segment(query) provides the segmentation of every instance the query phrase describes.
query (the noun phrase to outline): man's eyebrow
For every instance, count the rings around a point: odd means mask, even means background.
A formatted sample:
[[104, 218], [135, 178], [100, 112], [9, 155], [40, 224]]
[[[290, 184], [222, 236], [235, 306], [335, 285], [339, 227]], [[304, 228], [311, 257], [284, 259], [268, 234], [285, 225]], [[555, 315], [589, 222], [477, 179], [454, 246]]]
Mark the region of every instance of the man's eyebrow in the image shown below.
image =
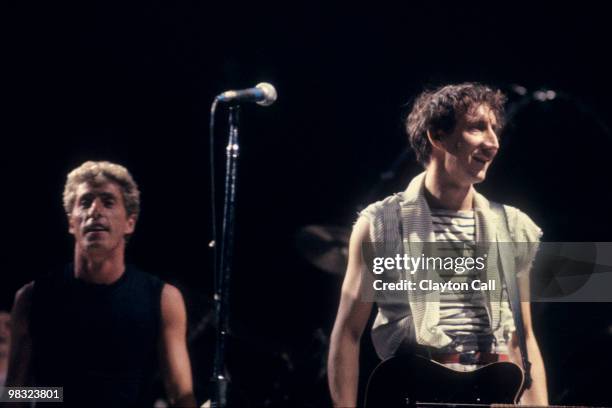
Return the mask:
[[470, 117], [466, 118], [466, 123], [470, 125], [480, 125], [485, 124], [487, 123], [486, 119], [485, 119], [481, 117]]
[[109, 192], [102, 192], [98, 193], [92, 192], [88, 192], [83, 194], [80, 198], [80, 200], [89, 199], [96, 197], [99, 197], [103, 199], [111, 199], [116, 200], [117, 198], [118, 197], [114, 194]]
[[98, 195], [102, 198], [105, 199], [115, 199], [117, 198], [115, 194], [107, 192], [102, 192]]
[[467, 116], [465, 120], [467, 124], [472, 125], [482, 125], [488, 123], [486, 122], [490, 122], [492, 127], [496, 127], [500, 125], [499, 124], [496, 118], [490, 119], [485, 118], [481, 116]]

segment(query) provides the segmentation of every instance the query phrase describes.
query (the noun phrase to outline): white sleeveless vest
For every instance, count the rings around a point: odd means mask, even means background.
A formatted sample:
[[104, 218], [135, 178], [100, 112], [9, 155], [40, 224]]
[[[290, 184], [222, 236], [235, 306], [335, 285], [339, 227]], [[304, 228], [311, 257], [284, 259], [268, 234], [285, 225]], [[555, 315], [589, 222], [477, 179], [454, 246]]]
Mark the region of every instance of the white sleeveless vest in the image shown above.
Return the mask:
[[[499, 342], [508, 330], [515, 330], [511, 313], [502, 313], [501, 303], [502, 273], [528, 273], [536, 251], [525, 254], [508, 253], [509, 245], [501, 246], [499, 242], [539, 242], [542, 233], [539, 227], [526, 215], [516, 208], [491, 202], [475, 192], [474, 205], [477, 244], [488, 243], [486, 277], [499, 283], [494, 290], [486, 292], [486, 308], [495, 338]], [[371, 333], [374, 346], [381, 359], [391, 357], [403, 342], [414, 343], [439, 348], [449, 345], [453, 340], [438, 327], [440, 303], [438, 291], [422, 291], [418, 289], [411, 291], [378, 291], [375, 295], [378, 311]], [[417, 257], [423, 253], [424, 243], [435, 242], [430, 210], [424, 195], [425, 171], [412, 180], [405, 192], [395, 194], [369, 206], [359, 214], [368, 219], [370, 226], [370, 241], [384, 247], [386, 252]], [[418, 279], [435, 279], [434, 271], [418, 270], [414, 276]], [[390, 281], [402, 279], [399, 271], [396, 276], [387, 276]], [[498, 216], [505, 213], [506, 217]]]

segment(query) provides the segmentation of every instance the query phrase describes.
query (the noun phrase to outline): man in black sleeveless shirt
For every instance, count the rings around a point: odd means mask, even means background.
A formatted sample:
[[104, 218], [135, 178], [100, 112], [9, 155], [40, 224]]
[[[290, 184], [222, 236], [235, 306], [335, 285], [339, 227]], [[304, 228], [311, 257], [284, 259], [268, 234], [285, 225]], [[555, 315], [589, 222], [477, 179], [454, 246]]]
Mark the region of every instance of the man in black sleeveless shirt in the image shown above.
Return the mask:
[[68, 217], [69, 231], [75, 238], [74, 262], [65, 268], [28, 284], [18, 291], [13, 309], [12, 343], [7, 381], [7, 386], [64, 386], [64, 404], [76, 406], [142, 406], [149, 403], [151, 387], [159, 364], [170, 402], [176, 406], [195, 406], [190, 363], [186, 345], [186, 313], [183, 299], [179, 289], [124, 263], [126, 241], [134, 231], [139, 212], [139, 190], [128, 171], [122, 166], [107, 162], [86, 162], [68, 174], [63, 196], [64, 208]]

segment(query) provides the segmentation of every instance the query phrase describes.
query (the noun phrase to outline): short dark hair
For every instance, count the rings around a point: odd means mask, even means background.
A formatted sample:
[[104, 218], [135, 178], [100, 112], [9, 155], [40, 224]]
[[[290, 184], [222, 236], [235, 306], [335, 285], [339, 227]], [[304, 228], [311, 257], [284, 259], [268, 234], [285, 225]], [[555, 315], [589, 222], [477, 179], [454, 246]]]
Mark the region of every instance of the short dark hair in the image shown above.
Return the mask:
[[434, 135], [441, 131], [445, 133], [450, 133], [454, 130], [458, 117], [471, 112], [482, 105], [488, 106], [495, 115], [497, 123], [496, 131], [500, 132], [503, 127], [504, 113], [504, 105], [507, 97], [499, 90], [477, 83], [463, 83], [454, 85], [446, 85], [433, 90], [426, 90], [417, 97], [410, 113], [406, 118], [405, 125], [411, 147], [415, 152], [417, 160], [424, 166], [429, 163], [432, 147], [427, 136], [428, 130]]

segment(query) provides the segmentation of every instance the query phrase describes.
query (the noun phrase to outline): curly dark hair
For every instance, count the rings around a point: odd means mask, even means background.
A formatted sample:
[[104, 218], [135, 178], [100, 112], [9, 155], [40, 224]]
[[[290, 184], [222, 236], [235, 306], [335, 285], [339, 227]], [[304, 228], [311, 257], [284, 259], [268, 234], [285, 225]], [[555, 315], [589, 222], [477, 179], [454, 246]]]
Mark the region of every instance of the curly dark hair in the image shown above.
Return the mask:
[[411, 147], [416, 154], [417, 159], [424, 167], [429, 163], [432, 147], [427, 136], [427, 130], [436, 136], [439, 130], [445, 133], [450, 133], [454, 130], [458, 117], [472, 112], [482, 105], [487, 105], [495, 115], [497, 123], [496, 131], [500, 132], [503, 127], [505, 95], [500, 91], [478, 83], [463, 83], [454, 85], [446, 85], [433, 90], [426, 90], [417, 97], [410, 113], [406, 118], [405, 125]]

